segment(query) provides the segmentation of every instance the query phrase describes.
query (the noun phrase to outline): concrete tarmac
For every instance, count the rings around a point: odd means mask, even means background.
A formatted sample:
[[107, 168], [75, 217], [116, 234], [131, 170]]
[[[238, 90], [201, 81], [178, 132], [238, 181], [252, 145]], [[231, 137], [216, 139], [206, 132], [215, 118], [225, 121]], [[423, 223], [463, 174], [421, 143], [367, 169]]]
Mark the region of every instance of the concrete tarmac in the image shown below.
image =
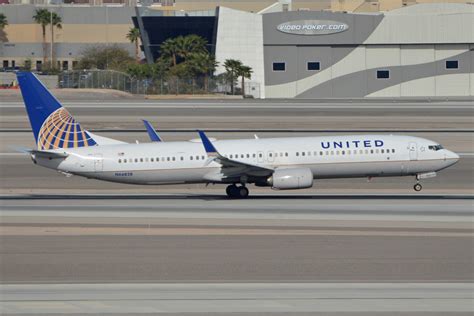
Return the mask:
[[275, 192], [265, 188], [251, 188], [251, 198], [244, 201], [230, 201], [224, 197], [224, 186], [185, 185], [181, 186], [135, 186], [103, 182], [76, 177], [67, 178], [53, 171], [32, 165], [30, 157], [15, 153], [14, 146], [34, 147], [23, 103], [14, 101], [0, 103], [0, 208], [0, 283], [0, 306], [2, 315], [72, 314], [105, 315], [150, 315], [160, 313], [164, 315], [291, 315], [397, 316], [402, 315], [472, 315], [473, 251], [473, 187], [474, 157], [472, 122], [473, 105], [468, 102], [423, 103], [358, 103], [354, 105], [336, 102], [292, 101], [159, 101], [127, 100], [114, 102], [68, 102], [64, 104], [86, 129], [113, 131], [99, 134], [131, 142], [147, 140], [140, 118], [152, 120], [168, 141], [196, 138], [193, 129], [220, 129], [209, 136], [220, 138], [252, 137], [255, 130], [260, 137], [278, 136], [335, 135], [337, 130], [353, 133], [373, 132], [408, 134], [432, 139], [461, 154], [460, 162], [431, 179], [423, 180], [424, 191], [413, 193], [413, 178], [348, 179], [316, 181], [313, 189], [291, 192]]
[[472, 196], [426, 196], [415, 199], [409, 196], [302, 196], [279, 198], [264, 196], [242, 201], [231, 201], [212, 196], [141, 196], [46, 196], [2, 197], [2, 220], [0, 245], [2, 261], [1, 283], [52, 283], [233, 282], [473, 282], [473, 259]]
[[63, 313], [74, 314], [87, 309], [87, 315], [152, 315], [178, 315], [227, 315], [232, 316], [269, 315], [343, 315], [347, 316], [376, 315], [388, 316], [392, 315], [472, 315], [473, 285], [466, 283], [433, 283], [429, 284], [409, 283], [402, 284], [330, 283], [286, 283], [280, 284], [242, 283], [202, 284], [126, 284], [32, 285], [5, 285], [0, 288], [0, 295], [3, 307], [3, 315], [29, 315], [33, 310], [32, 306], [42, 305], [41, 309], [34, 309], [34, 315]]
[[[87, 129], [142, 129], [141, 119], [145, 118], [155, 123], [159, 129], [244, 129], [317, 130], [321, 131], [330, 130], [379, 129], [377, 130], [425, 129], [472, 130], [472, 118], [474, 104], [470, 102], [459, 104], [444, 103], [440, 104], [424, 103], [380, 103], [362, 104], [315, 102], [263, 102], [247, 101], [237, 102], [199, 101], [173, 102], [132, 100], [121, 103], [85, 101], [79, 102], [69, 102], [65, 105], [78, 121]], [[30, 128], [23, 102], [3, 102], [0, 106], [0, 129], [21, 129]]]

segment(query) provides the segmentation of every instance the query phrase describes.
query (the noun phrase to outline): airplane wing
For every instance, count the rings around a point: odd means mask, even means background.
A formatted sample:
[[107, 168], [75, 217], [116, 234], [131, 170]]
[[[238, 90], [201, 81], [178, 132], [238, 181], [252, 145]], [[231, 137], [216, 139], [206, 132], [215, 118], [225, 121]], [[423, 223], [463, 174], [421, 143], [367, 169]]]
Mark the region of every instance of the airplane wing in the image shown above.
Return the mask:
[[212, 160], [222, 165], [222, 169], [221, 171], [225, 177], [235, 177], [245, 175], [255, 176], [262, 177], [271, 175], [274, 171], [274, 169], [262, 166], [252, 164], [244, 162], [238, 161], [222, 156], [216, 149], [212, 143], [203, 131], [198, 131], [199, 135], [201, 138], [204, 147], [209, 158], [212, 158]]
[[149, 121], [142, 119], [144, 120], [142, 120], [147, 130], [147, 132], [152, 142], [162, 142], [162, 140], [154, 128]]

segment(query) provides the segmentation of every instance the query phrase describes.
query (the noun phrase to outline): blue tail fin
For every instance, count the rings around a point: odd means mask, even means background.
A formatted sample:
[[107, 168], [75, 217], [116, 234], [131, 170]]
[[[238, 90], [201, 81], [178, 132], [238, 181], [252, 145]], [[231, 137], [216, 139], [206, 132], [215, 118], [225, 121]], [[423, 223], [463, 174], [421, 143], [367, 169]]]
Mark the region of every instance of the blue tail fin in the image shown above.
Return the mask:
[[147, 130], [147, 132], [152, 142], [162, 142], [162, 140], [154, 128], [149, 121], [142, 119], [144, 120], [142, 120]]
[[72, 148], [93, 146], [98, 144], [92, 138], [87, 131], [82, 129], [80, 125], [39, 80], [35, 75], [29, 72], [18, 72], [17, 77], [21, 91], [35, 138], [38, 150], [44, 150], [62, 148]]

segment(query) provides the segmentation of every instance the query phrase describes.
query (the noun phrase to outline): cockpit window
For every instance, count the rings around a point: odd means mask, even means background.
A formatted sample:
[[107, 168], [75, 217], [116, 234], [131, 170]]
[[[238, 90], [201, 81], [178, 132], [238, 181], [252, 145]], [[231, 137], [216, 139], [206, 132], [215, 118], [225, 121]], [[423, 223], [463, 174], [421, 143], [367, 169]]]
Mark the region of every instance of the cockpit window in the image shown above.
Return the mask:
[[443, 149], [443, 146], [439, 144], [435, 145], [432, 145], [428, 146], [429, 149], [435, 151], [437, 151]]

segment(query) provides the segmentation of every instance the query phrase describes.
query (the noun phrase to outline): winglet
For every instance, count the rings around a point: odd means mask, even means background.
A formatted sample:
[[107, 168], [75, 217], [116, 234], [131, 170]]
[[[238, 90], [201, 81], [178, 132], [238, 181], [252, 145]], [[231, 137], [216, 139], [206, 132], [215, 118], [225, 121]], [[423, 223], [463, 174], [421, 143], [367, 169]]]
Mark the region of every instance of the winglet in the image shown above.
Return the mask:
[[152, 142], [162, 142], [162, 140], [154, 128], [151, 124], [151, 123], [146, 120], [142, 119], [143, 122], [147, 130], [147, 132]]
[[204, 132], [200, 130], [198, 130], [199, 135], [202, 141], [204, 147], [208, 155], [209, 154], [215, 154], [217, 155], [218, 153], [216, 149]]

